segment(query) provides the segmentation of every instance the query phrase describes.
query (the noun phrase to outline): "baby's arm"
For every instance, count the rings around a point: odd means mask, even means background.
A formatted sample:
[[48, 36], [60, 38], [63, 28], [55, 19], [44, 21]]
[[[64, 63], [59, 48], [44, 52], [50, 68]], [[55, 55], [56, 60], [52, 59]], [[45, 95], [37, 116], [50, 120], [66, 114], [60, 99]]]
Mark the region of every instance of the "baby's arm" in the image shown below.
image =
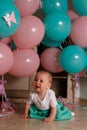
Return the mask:
[[44, 122], [48, 122], [46, 123], [53, 121], [55, 117], [56, 113], [56, 107], [51, 107], [51, 111], [49, 117], [45, 118], [44, 121]]
[[28, 118], [29, 116], [28, 115], [29, 109], [31, 105], [30, 104], [26, 104], [25, 108], [24, 115], [21, 116], [21, 118]]

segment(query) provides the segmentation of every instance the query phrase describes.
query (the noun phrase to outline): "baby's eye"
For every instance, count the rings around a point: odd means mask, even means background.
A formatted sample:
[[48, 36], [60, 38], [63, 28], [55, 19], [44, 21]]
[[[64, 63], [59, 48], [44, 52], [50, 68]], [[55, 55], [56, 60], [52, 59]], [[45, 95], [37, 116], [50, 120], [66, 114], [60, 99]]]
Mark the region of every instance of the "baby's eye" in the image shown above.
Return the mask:
[[36, 79], [33, 81], [37, 82], [41, 82], [41, 83], [45, 81]]
[[45, 82], [42, 80], [40, 80], [40, 82]]

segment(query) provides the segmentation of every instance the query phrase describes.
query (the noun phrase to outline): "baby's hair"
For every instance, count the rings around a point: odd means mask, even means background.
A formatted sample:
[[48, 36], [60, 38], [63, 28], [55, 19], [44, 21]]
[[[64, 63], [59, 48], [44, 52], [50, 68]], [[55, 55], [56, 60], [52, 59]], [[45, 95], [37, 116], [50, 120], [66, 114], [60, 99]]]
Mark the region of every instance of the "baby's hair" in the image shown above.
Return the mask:
[[49, 78], [49, 82], [52, 83], [52, 76], [50, 72], [43, 70], [39, 70], [39, 72], [38, 70], [36, 74], [39, 73], [43, 74], [47, 74]]

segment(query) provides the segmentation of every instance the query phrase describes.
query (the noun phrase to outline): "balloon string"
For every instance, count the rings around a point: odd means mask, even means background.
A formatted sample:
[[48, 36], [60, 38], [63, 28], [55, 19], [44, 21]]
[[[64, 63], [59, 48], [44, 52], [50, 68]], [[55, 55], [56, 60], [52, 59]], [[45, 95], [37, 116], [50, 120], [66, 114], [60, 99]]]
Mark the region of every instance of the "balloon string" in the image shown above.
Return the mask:
[[73, 76], [72, 80], [75, 81], [75, 87], [76, 89], [79, 85], [79, 78], [77, 74]]
[[77, 73], [76, 75], [74, 75], [72, 79], [75, 83], [74, 90], [74, 102], [76, 105], [76, 90], [78, 89], [79, 85], [79, 78]]
[[[7, 80], [4, 80], [4, 75], [2, 75], [0, 82], [0, 84], [4, 84], [3, 85], [7, 82]], [[3, 86], [3, 87], [4, 87], [5, 86]]]
[[[14, 108], [12, 108], [11, 104], [8, 98], [7, 99], [7, 95], [5, 91], [5, 84], [7, 81], [8, 80], [4, 80], [4, 76], [3, 74], [0, 80], [0, 93], [2, 97], [2, 101], [1, 106], [2, 110], [1, 113], [6, 114], [10, 111], [9, 110], [12, 112], [15, 112]], [[4, 99], [5, 97], [5, 101]]]

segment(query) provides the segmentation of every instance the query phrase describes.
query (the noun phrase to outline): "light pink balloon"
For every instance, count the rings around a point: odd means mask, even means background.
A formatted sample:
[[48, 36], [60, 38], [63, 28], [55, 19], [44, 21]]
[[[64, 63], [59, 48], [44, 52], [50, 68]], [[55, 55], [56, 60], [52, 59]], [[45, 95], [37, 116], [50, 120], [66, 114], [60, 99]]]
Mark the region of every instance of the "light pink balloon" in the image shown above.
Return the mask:
[[1, 42], [5, 44], [7, 44], [12, 40], [12, 36], [11, 36], [9, 37], [8, 37], [0, 39], [0, 43]]
[[23, 16], [35, 13], [39, 8], [40, 2], [40, 0], [15, 0], [14, 4], [16, 5], [20, 12], [20, 15]]
[[0, 75], [2, 75], [8, 72], [11, 68], [13, 64], [14, 59], [13, 54], [11, 50], [7, 45], [0, 42]]
[[79, 77], [83, 77], [86, 76], [86, 70], [85, 69], [79, 73], [78, 74]]
[[24, 16], [21, 20], [21, 22], [19, 28], [13, 36], [14, 43], [15, 43], [18, 48], [23, 49], [28, 49], [32, 48], [37, 45], [40, 44], [40, 43], [44, 36], [45, 28], [44, 30], [44, 25], [41, 20], [37, 17], [36, 16], [28, 15], [29, 16]]
[[50, 72], [54, 73], [61, 72], [63, 70], [60, 65], [59, 60], [60, 53], [61, 51], [59, 49], [55, 48], [50, 48], [46, 49], [46, 50], [42, 52], [41, 56], [40, 60], [41, 58], [41, 64], [43, 68], [44, 68]]
[[80, 46], [83, 47], [87, 47], [87, 16], [82, 16], [77, 19], [72, 23], [72, 27], [71, 31], [70, 36], [72, 40], [75, 44]]
[[30, 76], [38, 69], [40, 62], [38, 54], [33, 50], [32, 49], [28, 49], [26, 50], [17, 50], [13, 52], [14, 58], [14, 62], [12, 67], [9, 72], [11, 74], [18, 77]]
[[68, 10], [68, 16], [70, 17], [71, 21], [73, 21], [77, 19], [78, 17], [79, 19], [79, 15], [73, 10]]

